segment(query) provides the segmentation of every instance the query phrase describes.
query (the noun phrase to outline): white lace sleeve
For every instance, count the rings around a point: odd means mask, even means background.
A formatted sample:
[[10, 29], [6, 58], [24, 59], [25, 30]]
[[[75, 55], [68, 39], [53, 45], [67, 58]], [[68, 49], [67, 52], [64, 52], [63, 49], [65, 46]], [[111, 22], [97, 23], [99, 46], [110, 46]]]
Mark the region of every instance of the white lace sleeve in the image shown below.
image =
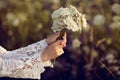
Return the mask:
[[0, 55], [0, 76], [6, 76], [20, 78], [29, 78], [40, 79], [40, 73], [44, 72], [44, 68], [45, 66], [49, 66], [51, 65], [50, 61], [44, 62], [41, 61], [41, 57], [40, 56], [41, 54], [48, 45], [45, 40], [41, 40], [43, 41], [40, 41], [36, 43], [29, 45], [26, 47], [21, 48], [16, 50], [10, 51], [5, 52], [3, 55]]

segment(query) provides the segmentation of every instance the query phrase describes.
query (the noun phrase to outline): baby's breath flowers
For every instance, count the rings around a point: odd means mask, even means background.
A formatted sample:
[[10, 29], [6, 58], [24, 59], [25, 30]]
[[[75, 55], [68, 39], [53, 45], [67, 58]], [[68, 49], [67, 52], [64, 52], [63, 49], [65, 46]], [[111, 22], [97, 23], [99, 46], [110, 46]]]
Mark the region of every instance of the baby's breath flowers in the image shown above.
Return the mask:
[[[65, 8], [62, 7], [57, 10], [54, 11], [51, 16], [52, 16], [53, 24], [51, 28], [52, 28], [53, 32], [61, 31], [61, 33], [58, 39], [62, 39], [60, 38], [65, 34], [63, 33], [67, 30], [66, 29], [70, 30], [74, 32], [76, 31], [80, 31], [80, 33], [82, 29], [83, 31], [86, 27], [87, 29], [87, 23], [85, 17], [86, 16], [81, 13], [79, 13], [79, 11], [73, 6], [69, 6], [71, 7]], [[55, 60], [51, 61], [54, 63]]]
[[65, 28], [74, 32], [77, 31], [81, 31], [83, 29], [87, 28], [87, 23], [85, 17], [86, 16], [81, 13], [79, 13], [79, 11], [73, 6], [69, 6], [71, 7], [65, 8], [62, 7], [57, 10], [55, 10], [52, 14], [53, 24], [51, 28], [52, 28], [53, 32], [61, 31], [61, 30]]

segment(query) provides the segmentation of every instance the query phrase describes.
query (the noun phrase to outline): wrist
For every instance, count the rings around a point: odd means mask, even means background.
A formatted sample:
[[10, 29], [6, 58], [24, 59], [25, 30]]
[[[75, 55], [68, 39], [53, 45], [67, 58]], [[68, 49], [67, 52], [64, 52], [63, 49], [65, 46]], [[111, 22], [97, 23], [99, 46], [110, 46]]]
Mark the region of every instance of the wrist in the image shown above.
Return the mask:
[[41, 58], [42, 62], [48, 61], [49, 59], [47, 54], [45, 50], [41, 55]]
[[45, 38], [45, 42], [49, 45], [50, 43], [47, 38], [46, 40]]

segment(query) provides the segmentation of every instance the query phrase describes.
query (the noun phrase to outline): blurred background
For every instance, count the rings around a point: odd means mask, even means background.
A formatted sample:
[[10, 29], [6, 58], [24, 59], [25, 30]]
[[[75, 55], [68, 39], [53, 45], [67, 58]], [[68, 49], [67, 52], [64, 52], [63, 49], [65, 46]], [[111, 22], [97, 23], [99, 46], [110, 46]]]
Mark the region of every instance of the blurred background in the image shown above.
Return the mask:
[[[52, 30], [51, 29], [52, 24], [51, 13], [55, 10], [63, 6], [70, 4], [76, 7], [81, 13], [85, 14], [88, 23], [89, 29], [88, 31], [79, 33], [71, 33], [69, 32], [67, 37], [68, 40], [66, 48], [64, 49], [65, 53], [57, 59], [57, 60], [54, 64], [55, 68], [46, 67], [46, 71], [42, 74], [42, 79], [40, 80], [120, 80], [120, 0], [0, 0], [0, 45], [2, 46], [8, 50], [13, 50], [33, 43], [43, 39], [52, 34], [53, 34]], [[6, 79], [8, 78], [4, 78], [2, 79]], [[12, 79], [10, 77], [9, 80]]]

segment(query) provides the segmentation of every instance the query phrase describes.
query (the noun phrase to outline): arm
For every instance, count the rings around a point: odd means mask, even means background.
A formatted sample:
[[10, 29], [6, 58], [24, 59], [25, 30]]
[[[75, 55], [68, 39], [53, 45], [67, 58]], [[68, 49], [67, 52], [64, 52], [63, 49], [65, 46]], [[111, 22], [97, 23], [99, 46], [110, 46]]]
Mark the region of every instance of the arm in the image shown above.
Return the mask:
[[[1, 57], [0, 55], [1, 60], [0, 67], [0, 76], [5, 76], [21, 78], [35, 78], [39, 79], [40, 77], [40, 73], [44, 72], [44, 66], [49, 66], [51, 65], [49, 60], [52, 59], [56, 58], [57, 57], [63, 53], [62, 47], [63, 48], [65, 46], [66, 42], [66, 37], [65, 35], [63, 40], [55, 41], [56, 39], [59, 35], [56, 34], [56, 35], [53, 36], [53, 35], [49, 37], [45, 40], [43, 40], [39, 42], [33, 44], [26, 47], [11, 51], [5, 52]], [[44, 44], [42, 43], [46, 44], [42, 46], [44, 46], [44, 48], [41, 48], [40, 44]], [[47, 44], [49, 44], [49, 45], [46, 49]], [[42, 52], [42, 56], [41, 54]], [[62, 43], [63, 42], [65, 43]]]
[[2, 56], [2, 58], [7, 59], [21, 60], [21, 58], [28, 57], [28, 58], [36, 55], [39, 55], [48, 45], [45, 40], [41, 40], [43, 41], [40, 41], [36, 43], [29, 45], [25, 47], [22, 47], [22, 48], [11, 51], [9, 51], [5, 52]]
[[[50, 64], [51, 66], [50, 61], [42, 62], [41, 58], [41, 54], [48, 45], [46, 42], [46, 40], [43, 40], [38, 42], [27, 46], [16, 50], [10, 51], [6, 51], [2, 53], [1, 52], [0, 59], [0, 75], [1, 77], [6, 76], [12, 77], [25, 78], [39, 78], [39, 74], [43, 72], [44, 70], [44, 66], [50, 66]], [[32, 71], [35, 71], [33, 74]], [[32, 73], [29, 73], [30, 72]]]

